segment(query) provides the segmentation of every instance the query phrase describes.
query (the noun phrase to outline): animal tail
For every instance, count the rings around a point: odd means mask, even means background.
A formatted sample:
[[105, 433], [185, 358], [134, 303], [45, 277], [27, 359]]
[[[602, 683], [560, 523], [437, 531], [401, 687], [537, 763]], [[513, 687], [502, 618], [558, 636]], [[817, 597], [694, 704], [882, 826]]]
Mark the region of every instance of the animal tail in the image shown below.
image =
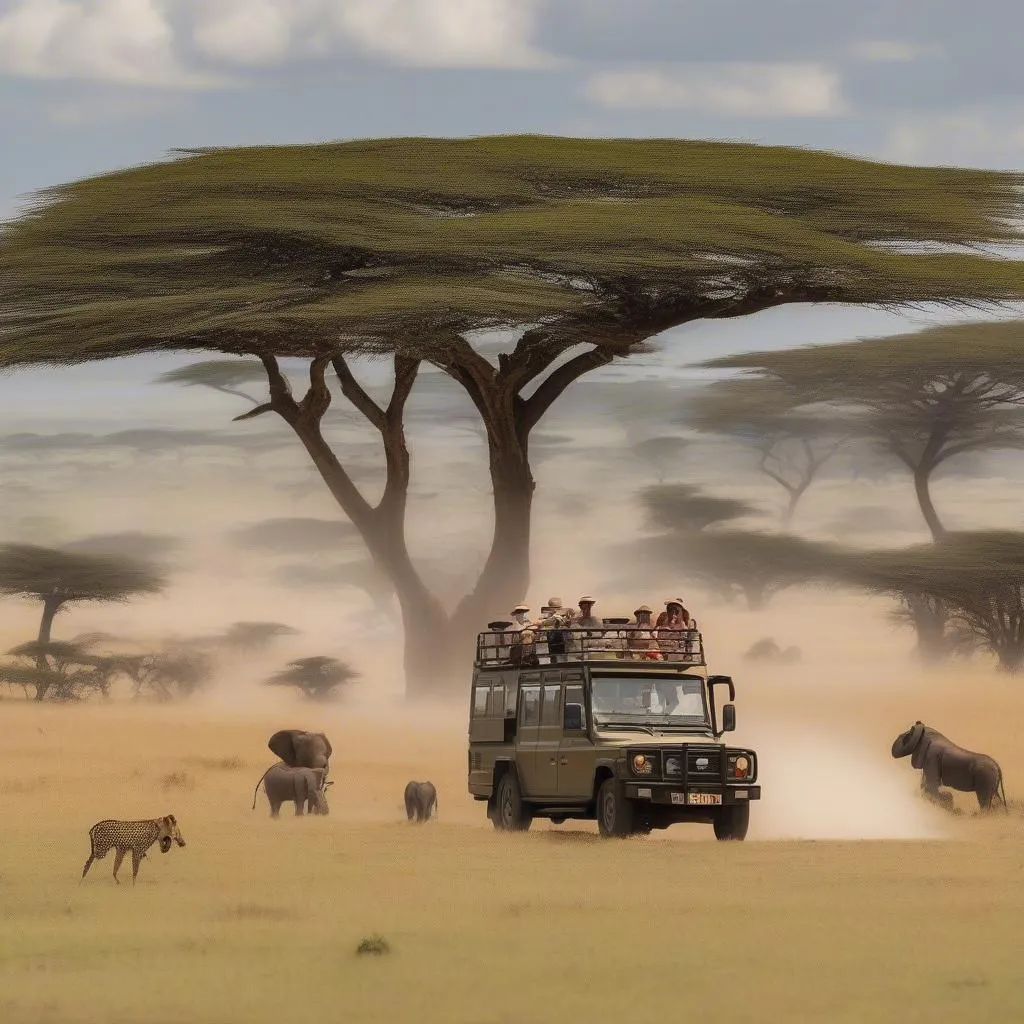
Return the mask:
[[266, 769], [259, 781], [258, 781], [254, 790], [254, 795], [251, 809], [255, 810], [256, 799], [258, 792], [260, 786], [263, 782], [267, 773], [275, 766], [282, 763], [281, 761], [277, 761]]
[[1003, 777], [1002, 770], [1000, 767], [998, 784], [1001, 798], [1004, 808], [1004, 812], [1008, 814], [1008, 807], [1005, 795], [1005, 791], [1003, 783]]

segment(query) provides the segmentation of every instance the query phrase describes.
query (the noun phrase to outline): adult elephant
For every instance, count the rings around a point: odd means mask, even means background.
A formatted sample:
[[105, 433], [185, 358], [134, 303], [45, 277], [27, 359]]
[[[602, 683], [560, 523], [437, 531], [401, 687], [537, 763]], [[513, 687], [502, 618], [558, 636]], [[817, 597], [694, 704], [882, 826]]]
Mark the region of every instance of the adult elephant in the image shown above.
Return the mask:
[[955, 744], [946, 736], [918, 720], [895, 739], [891, 751], [893, 758], [911, 757], [911, 767], [922, 771], [921, 788], [925, 793], [948, 806], [952, 804], [951, 794], [939, 792], [939, 786], [943, 785], [958, 791], [975, 793], [981, 810], [990, 810], [995, 795], [999, 793], [1004, 810], [1008, 810], [1006, 801], [1001, 768], [991, 756], [964, 749]]
[[273, 734], [268, 743], [268, 748], [290, 767], [321, 768], [329, 771], [329, 760], [333, 752], [331, 744], [323, 732], [311, 732], [303, 730], [288, 729], [279, 731]]
[[280, 760], [277, 765], [270, 766], [261, 778], [256, 787], [257, 791], [269, 772], [282, 763], [287, 767], [319, 770], [322, 788], [326, 788], [329, 769], [329, 759], [333, 752], [332, 746], [324, 733], [290, 729], [280, 730], [272, 735], [267, 746]]

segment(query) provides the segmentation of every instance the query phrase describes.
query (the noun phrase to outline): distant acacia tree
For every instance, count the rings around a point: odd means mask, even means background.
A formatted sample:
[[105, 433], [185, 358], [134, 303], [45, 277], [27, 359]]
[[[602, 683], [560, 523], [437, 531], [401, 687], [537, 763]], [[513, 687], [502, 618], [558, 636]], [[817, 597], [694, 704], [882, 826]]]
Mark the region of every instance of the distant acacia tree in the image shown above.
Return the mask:
[[668, 472], [677, 465], [681, 457], [692, 443], [690, 439], [677, 435], [661, 435], [644, 439], [632, 445], [631, 452], [654, 469], [658, 484], [663, 483]]
[[[671, 328], [701, 320], [745, 316], [790, 303], [981, 302], [1024, 298], [1024, 269], [1017, 262], [972, 254], [923, 255], [888, 243], [982, 243], [1019, 240], [1019, 175], [992, 171], [904, 167], [790, 148], [681, 140], [587, 139], [503, 136], [471, 139], [388, 139], [319, 145], [208, 149], [46, 190], [32, 209], [0, 234], [0, 303], [5, 311], [0, 360], [8, 365], [67, 363], [155, 351], [204, 351], [259, 359], [267, 377], [267, 399], [237, 418], [276, 414], [291, 428], [338, 504], [396, 590], [405, 622], [407, 675], [412, 691], [433, 692], [459, 679], [479, 623], [523, 598], [529, 582], [533, 478], [528, 447], [533, 430], [574, 383]], [[423, 363], [438, 368], [465, 390], [485, 428], [494, 515], [489, 551], [473, 587], [453, 608], [443, 604], [422, 579], [405, 539], [410, 460], [405, 409]], [[387, 476], [378, 501], [369, 500], [322, 429], [333, 400], [335, 388], [379, 434]], [[390, 397], [374, 399], [353, 374], [353, 358], [386, 355], [395, 371]], [[515, 329], [518, 340], [492, 362], [472, 345], [476, 331], [489, 328]], [[288, 357], [307, 363], [299, 397], [280, 365]]]
[[[840, 582], [897, 597], [903, 606], [896, 617], [917, 624], [914, 605], [923, 603], [940, 607], [950, 630], [941, 638], [953, 652], [984, 650], [994, 655], [1001, 670], [1016, 674], [1024, 668], [1024, 533], [1004, 531], [948, 532], [937, 542], [902, 549], [852, 553], [831, 563], [828, 574]], [[919, 653], [927, 660], [934, 660], [936, 650], [919, 636]]]
[[310, 700], [319, 701], [328, 701], [336, 698], [341, 687], [359, 677], [349, 664], [332, 657], [322, 656], [314, 656], [294, 660], [288, 663], [286, 667], [266, 680], [266, 685], [292, 687], [297, 689]]
[[226, 359], [222, 360], [205, 360], [191, 363], [160, 374], [156, 379], [157, 383], [175, 384], [186, 387], [206, 387], [236, 397], [241, 397], [254, 406], [259, 405], [261, 400], [240, 389], [242, 385], [263, 385], [266, 379], [262, 364], [257, 360]]
[[312, 555], [334, 554], [340, 545], [358, 540], [358, 534], [350, 522], [342, 519], [321, 519], [310, 517], [277, 517], [263, 520], [233, 529], [229, 535], [232, 544], [246, 550], [289, 555], [305, 554]]
[[28, 642], [17, 645], [6, 653], [14, 660], [0, 666], [0, 682], [20, 687], [30, 696], [39, 701], [46, 699], [62, 702], [81, 701], [94, 692], [109, 698], [111, 684], [119, 668], [115, 657], [97, 653], [96, 647], [107, 638], [105, 634], [82, 634], [70, 641]]
[[644, 489], [637, 496], [652, 527], [677, 533], [703, 529], [712, 525], [759, 514], [761, 510], [745, 501], [706, 493], [693, 484], [658, 484]]
[[64, 550], [76, 553], [94, 554], [116, 558], [120, 557], [151, 562], [164, 561], [171, 555], [179, 551], [184, 543], [182, 539], [173, 535], [148, 533], [143, 531], [121, 531], [121, 532], [92, 535], [63, 545]]
[[[24, 544], [0, 545], [0, 594], [34, 599], [43, 603], [37, 639], [36, 666], [41, 673], [53, 667], [48, 661], [46, 650], [51, 641], [52, 626], [55, 616], [70, 605], [86, 602], [126, 602], [131, 596], [160, 593], [166, 583], [163, 573], [152, 565], [138, 560], [108, 555], [88, 554]], [[37, 691], [37, 699], [43, 700], [47, 687], [41, 686]]]
[[300, 631], [286, 624], [270, 621], [240, 621], [234, 623], [225, 630], [221, 638], [221, 643], [225, 648], [245, 654], [261, 653], [269, 649], [276, 640], [282, 637], [298, 635]]
[[1024, 359], [1024, 322], [998, 321], [937, 326], [911, 335], [723, 357], [701, 364], [708, 367], [745, 369], [756, 375], [753, 379], [788, 390], [806, 405], [827, 403], [858, 416], [856, 429], [912, 472], [917, 500], [933, 539], [940, 540], [946, 531], [932, 500], [930, 485], [934, 473], [951, 459], [986, 450], [1024, 447]]
[[642, 572], [648, 581], [662, 581], [666, 586], [680, 580], [698, 584], [708, 591], [729, 599], [742, 594], [749, 610], [757, 611], [766, 607], [777, 593], [794, 585], [816, 583], [829, 578], [828, 566], [834, 559], [842, 557], [842, 550], [787, 534], [747, 531], [725, 528], [705, 530], [674, 531], [642, 538], [618, 548], [617, 558], [623, 569], [635, 575]]
[[824, 466], [856, 432], [854, 425], [837, 416], [834, 410], [828, 415], [815, 415], [813, 411], [798, 408], [807, 404], [807, 393], [772, 378], [746, 377], [713, 382], [694, 397], [680, 420], [703, 431], [729, 436], [758, 452], [758, 470], [785, 490], [788, 499], [782, 515], [783, 526], [789, 528], [799, 503]]

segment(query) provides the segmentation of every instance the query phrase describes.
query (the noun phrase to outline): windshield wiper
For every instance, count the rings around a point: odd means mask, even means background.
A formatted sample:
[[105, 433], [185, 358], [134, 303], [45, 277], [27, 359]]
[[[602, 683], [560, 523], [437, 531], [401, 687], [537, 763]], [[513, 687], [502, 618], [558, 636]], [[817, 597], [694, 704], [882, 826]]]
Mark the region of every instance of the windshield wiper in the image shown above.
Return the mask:
[[625, 722], [603, 722], [598, 719], [596, 723], [599, 728], [614, 729], [633, 729], [645, 731], [650, 735], [654, 737], [654, 732], [653, 727], [643, 723]]

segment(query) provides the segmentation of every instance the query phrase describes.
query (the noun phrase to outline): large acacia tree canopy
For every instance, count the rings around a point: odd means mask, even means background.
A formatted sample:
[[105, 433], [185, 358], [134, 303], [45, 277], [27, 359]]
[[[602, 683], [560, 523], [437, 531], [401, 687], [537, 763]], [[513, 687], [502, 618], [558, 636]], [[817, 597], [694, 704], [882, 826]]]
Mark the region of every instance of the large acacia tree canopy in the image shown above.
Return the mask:
[[793, 148], [676, 140], [595, 140], [531, 136], [494, 136], [470, 139], [385, 139], [333, 144], [189, 151], [174, 159], [44, 190], [36, 206], [0, 234], [0, 302], [4, 311], [1, 360], [6, 364], [70, 362], [156, 350], [258, 351], [283, 356], [404, 347], [421, 358], [469, 328], [544, 323], [568, 344], [572, 337], [624, 353], [643, 334], [702, 317], [741, 315], [788, 301], [872, 302], [1009, 300], [1024, 297], [1024, 266], [1015, 261], [949, 253], [921, 255], [877, 242], [983, 243], [1019, 241], [1019, 175], [1002, 172], [896, 166]]

